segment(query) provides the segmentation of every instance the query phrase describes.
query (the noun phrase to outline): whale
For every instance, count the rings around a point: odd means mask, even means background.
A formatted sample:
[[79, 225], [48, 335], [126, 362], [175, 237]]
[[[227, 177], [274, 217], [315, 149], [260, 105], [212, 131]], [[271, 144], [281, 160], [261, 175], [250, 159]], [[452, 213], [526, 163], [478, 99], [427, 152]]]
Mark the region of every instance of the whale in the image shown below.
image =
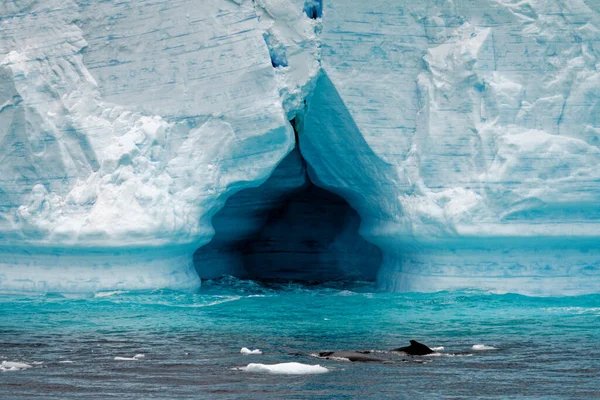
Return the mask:
[[352, 362], [387, 362], [388, 360], [368, 355], [365, 351], [365, 353], [356, 351], [327, 351], [318, 353], [318, 358], [331, 359], [336, 359], [342, 358], [350, 360]]
[[410, 340], [410, 345], [408, 346], [398, 348], [391, 350], [398, 352], [403, 352], [410, 355], [416, 356], [420, 356], [430, 354], [435, 352], [432, 349], [425, 345], [414, 340]]

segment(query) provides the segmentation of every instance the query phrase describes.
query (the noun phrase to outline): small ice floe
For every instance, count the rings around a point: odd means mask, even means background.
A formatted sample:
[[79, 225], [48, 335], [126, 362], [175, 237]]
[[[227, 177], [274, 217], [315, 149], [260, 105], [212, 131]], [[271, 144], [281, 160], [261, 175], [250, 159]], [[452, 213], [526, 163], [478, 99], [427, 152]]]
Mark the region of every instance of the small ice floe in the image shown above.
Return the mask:
[[261, 350], [259, 349], [255, 349], [251, 350], [245, 347], [243, 347], [240, 351], [241, 354], [248, 355], [259, 355], [263, 354]]
[[247, 372], [258, 373], [283, 374], [292, 375], [319, 374], [330, 372], [328, 369], [319, 365], [311, 365], [294, 362], [287, 363], [283, 363], [268, 365], [267, 364], [251, 363], [244, 367], [239, 368], [239, 370]]
[[440, 352], [444, 350], [444, 347], [443, 346], [439, 346], [437, 347], [433, 347], [430, 349], [436, 352]]
[[135, 356], [131, 357], [115, 357], [114, 360], [119, 361], [138, 361], [146, 357], [145, 356], [144, 354], [136, 354]]
[[32, 366], [32, 365], [20, 362], [3, 361], [0, 365], [0, 372], [19, 371], [25, 370], [33, 367]]
[[497, 350], [497, 348], [490, 346], [489, 346], [482, 344], [476, 344], [472, 346], [472, 349], [477, 351], [496, 350]]

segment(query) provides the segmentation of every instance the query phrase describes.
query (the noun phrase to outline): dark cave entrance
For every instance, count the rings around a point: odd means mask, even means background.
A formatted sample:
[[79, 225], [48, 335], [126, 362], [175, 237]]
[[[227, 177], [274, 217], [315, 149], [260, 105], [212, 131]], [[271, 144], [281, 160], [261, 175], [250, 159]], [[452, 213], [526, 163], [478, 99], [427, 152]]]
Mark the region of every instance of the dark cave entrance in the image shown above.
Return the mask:
[[212, 241], [195, 252], [194, 259], [197, 272], [202, 279], [210, 279], [225, 275], [260, 280], [288, 280], [312, 282], [322, 282], [336, 280], [374, 280], [382, 259], [380, 250], [359, 236], [360, 218], [357, 212], [341, 197], [315, 185], [309, 179], [305, 162], [297, 147], [280, 163], [268, 180], [259, 187], [243, 190], [230, 197], [222, 210], [213, 217], [215, 235]]

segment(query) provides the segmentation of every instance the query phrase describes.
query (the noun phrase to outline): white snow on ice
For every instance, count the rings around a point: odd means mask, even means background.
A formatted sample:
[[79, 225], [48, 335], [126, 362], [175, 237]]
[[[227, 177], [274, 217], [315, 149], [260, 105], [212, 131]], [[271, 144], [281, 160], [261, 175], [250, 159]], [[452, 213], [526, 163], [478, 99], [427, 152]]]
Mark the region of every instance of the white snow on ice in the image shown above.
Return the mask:
[[239, 368], [239, 370], [255, 373], [263, 373], [278, 374], [295, 375], [320, 374], [329, 372], [328, 369], [319, 365], [311, 365], [294, 362], [289, 363], [271, 364], [272, 365], [256, 363], [251, 363], [244, 367]]

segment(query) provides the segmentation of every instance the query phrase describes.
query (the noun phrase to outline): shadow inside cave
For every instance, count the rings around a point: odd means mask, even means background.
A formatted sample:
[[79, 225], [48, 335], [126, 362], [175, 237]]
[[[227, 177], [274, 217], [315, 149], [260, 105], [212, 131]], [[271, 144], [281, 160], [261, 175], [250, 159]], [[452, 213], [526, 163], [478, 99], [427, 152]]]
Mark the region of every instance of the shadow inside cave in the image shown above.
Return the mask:
[[242, 190], [229, 198], [223, 209], [213, 217], [215, 235], [212, 241], [195, 252], [194, 261], [197, 272], [202, 279], [210, 279], [225, 275], [258, 280], [289, 280], [311, 282], [323, 282], [335, 280], [375, 280], [382, 258], [380, 249], [359, 236], [360, 216], [343, 198], [313, 184], [307, 174], [306, 165], [297, 146], [278, 166], [268, 180], [259, 187]]

